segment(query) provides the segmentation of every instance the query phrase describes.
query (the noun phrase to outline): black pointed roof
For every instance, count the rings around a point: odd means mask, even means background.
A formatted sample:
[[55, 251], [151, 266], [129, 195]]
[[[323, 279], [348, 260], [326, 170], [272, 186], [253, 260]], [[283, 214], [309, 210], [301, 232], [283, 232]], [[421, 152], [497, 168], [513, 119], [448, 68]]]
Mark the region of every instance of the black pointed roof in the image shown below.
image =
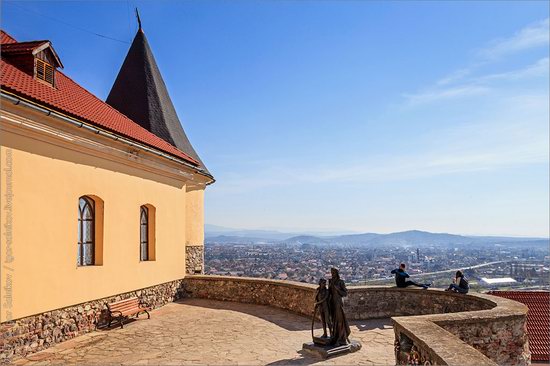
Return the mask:
[[106, 101], [110, 105], [115, 108], [146, 129], [173, 145], [199, 162], [199, 168], [210, 176], [210, 174], [192, 146], [183, 129], [166, 87], [144, 33], [140, 27], [137, 33]]

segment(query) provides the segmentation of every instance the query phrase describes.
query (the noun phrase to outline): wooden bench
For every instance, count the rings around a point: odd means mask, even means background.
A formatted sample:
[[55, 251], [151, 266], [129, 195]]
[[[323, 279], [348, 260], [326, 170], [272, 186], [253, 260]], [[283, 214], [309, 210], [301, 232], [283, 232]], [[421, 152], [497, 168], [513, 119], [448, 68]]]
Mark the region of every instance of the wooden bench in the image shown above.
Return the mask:
[[148, 319], [150, 319], [150, 315], [148, 311], [151, 308], [148, 306], [144, 306], [137, 297], [133, 297], [128, 299], [122, 300], [117, 302], [109, 303], [107, 305], [109, 312], [109, 321], [108, 328], [114, 320], [119, 322], [122, 329], [123, 327], [123, 321], [131, 316], [135, 315], [137, 319], [140, 313], [144, 312], [148, 315]]

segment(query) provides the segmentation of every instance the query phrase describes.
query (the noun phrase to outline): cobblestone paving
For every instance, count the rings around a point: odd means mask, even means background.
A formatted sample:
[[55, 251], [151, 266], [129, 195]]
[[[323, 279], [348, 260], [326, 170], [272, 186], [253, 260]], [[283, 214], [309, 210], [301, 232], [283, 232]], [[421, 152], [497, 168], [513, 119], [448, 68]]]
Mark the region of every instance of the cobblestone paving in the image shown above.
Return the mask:
[[171, 303], [153, 311], [149, 320], [144, 316], [139, 320], [125, 324], [124, 329], [116, 328], [94, 332], [57, 345], [46, 350], [15, 361], [15, 365], [48, 365], [67, 364], [90, 365], [297, 365], [394, 365], [393, 341], [394, 337], [390, 319], [351, 322], [352, 339], [361, 341], [363, 347], [359, 352], [335, 357], [323, 361], [302, 352], [302, 343], [311, 341], [310, 319], [282, 310], [265, 306], [197, 299], [187, 299], [181, 302]]

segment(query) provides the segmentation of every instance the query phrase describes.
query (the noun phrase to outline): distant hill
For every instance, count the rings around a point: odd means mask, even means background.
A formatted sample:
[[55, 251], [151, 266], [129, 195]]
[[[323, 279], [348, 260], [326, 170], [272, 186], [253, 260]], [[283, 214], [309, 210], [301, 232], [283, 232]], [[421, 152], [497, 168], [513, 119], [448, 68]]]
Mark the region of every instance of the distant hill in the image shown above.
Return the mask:
[[238, 229], [214, 225], [205, 224], [205, 238], [213, 238], [219, 236], [235, 236], [253, 238], [260, 238], [271, 241], [276, 240], [282, 241], [293, 237], [303, 235], [323, 237], [331, 235], [337, 235], [345, 233], [344, 231], [333, 233], [335, 232], [292, 232], [292, 233], [273, 230], [260, 230]]
[[325, 238], [314, 236], [305, 235], [301, 235], [299, 236], [295, 236], [285, 240], [281, 241], [281, 243], [290, 244], [328, 244], [332, 243], [330, 238]]
[[204, 240], [207, 242], [213, 242], [221, 244], [259, 244], [276, 243], [280, 241], [278, 240], [268, 239], [264, 238], [244, 237], [240, 236], [222, 235], [217, 235], [219, 236], [208, 237]]
[[365, 244], [385, 235], [386, 234], [367, 233], [362, 234], [356, 234], [336, 236], [329, 238], [334, 242], [342, 243], [347, 244]]
[[219, 236], [228, 236], [248, 238], [260, 238], [263, 240], [283, 240], [291, 237], [297, 235], [295, 234], [278, 232], [279, 231], [260, 230], [256, 230], [236, 229], [213, 225], [205, 224], [205, 235], [207, 238], [211, 238]]
[[[393, 246], [412, 246], [416, 247], [437, 246], [455, 246], [491, 244], [514, 245], [549, 245], [549, 238], [530, 238], [483, 236], [466, 236], [444, 233], [437, 233], [415, 230], [385, 234], [372, 233], [340, 235], [332, 236], [285, 233], [275, 231], [253, 230], [234, 230], [226, 228], [220, 233], [220, 227], [206, 227], [206, 242], [219, 243], [251, 244], [258, 243], [311, 244], [318, 245], [331, 244], [354, 245], [366, 245], [378, 247]], [[208, 231], [214, 229], [218, 231]]]
[[352, 245], [389, 246], [414, 246], [451, 245], [463, 245], [475, 242], [472, 238], [458, 235], [433, 233], [414, 230], [388, 234], [380, 234], [372, 233], [349, 235], [326, 237], [304, 236], [298, 236], [287, 239], [282, 242], [291, 244], [322, 244], [326, 243]]
[[473, 243], [472, 239], [464, 236], [442, 233], [433, 233], [415, 230], [411, 231], [408, 231], [374, 236], [369, 239], [367, 243], [371, 245], [383, 246], [394, 245], [402, 246], [413, 245], [421, 245], [425, 246], [438, 245], [448, 245], [450, 244], [461, 245]]

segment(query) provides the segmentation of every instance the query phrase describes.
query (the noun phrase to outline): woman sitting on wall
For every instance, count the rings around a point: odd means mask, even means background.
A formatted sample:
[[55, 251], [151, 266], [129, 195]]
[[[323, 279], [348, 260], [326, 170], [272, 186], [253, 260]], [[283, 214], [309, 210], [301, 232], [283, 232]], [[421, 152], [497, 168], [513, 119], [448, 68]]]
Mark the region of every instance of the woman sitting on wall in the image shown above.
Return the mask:
[[456, 274], [455, 279], [454, 277], [453, 282], [446, 291], [450, 291], [467, 294], [469, 290], [469, 286], [468, 282], [464, 277], [463, 273], [461, 271], [457, 271]]

